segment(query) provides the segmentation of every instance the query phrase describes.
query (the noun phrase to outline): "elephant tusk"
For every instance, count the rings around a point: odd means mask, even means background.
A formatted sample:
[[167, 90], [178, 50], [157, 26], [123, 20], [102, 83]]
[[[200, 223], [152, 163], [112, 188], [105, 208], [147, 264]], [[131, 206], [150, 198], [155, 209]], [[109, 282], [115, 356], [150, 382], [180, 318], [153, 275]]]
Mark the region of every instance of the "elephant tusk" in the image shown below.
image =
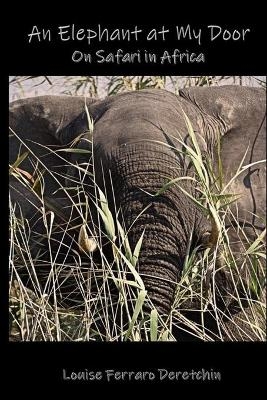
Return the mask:
[[95, 251], [97, 248], [97, 244], [94, 238], [89, 236], [86, 230], [86, 228], [85, 224], [83, 224], [80, 229], [78, 240], [78, 243], [80, 251], [83, 251], [87, 253], [91, 253]]

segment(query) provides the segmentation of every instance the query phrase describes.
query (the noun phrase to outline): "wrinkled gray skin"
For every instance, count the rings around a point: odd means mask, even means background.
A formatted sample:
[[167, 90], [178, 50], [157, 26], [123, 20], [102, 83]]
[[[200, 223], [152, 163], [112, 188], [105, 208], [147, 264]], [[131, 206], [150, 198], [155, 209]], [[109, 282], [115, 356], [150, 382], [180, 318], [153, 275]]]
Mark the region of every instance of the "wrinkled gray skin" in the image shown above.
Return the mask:
[[[121, 210], [127, 228], [131, 227], [130, 242], [133, 247], [146, 227], [138, 267], [149, 295], [160, 312], [169, 313], [174, 295], [175, 285], [180, 275], [192, 231], [194, 245], [206, 243], [211, 227], [203, 215], [176, 185], [157, 197], [152, 197], [145, 192], [156, 193], [169, 179], [192, 174], [192, 169], [187, 159], [172, 147], [180, 151], [182, 147], [177, 139], [184, 140], [189, 143], [188, 133], [183, 112], [188, 116], [196, 134], [203, 155], [208, 154], [216, 161], [217, 141], [221, 139], [221, 154], [225, 183], [229, 180], [238, 167], [247, 149], [244, 165], [265, 159], [265, 116], [266, 108], [264, 89], [234, 86], [204, 88], [199, 87], [181, 90], [179, 96], [163, 90], [145, 90], [120, 94], [101, 101], [86, 100], [90, 115], [94, 121], [94, 158], [97, 183], [103, 188], [102, 165], [107, 191], [110, 195], [109, 170], [112, 176], [117, 208]], [[65, 163], [54, 155], [43, 155], [48, 152], [28, 140], [48, 145], [68, 147], [70, 142], [89, 129], [82, 98], [65, 96], [42, 96], [13, 102], [10, 106], [10, 126], [30, 147], [52, 171], [65, 171], [69, 177], [75, 176], [75, 169], [61, 166]], [[253, 237], [255, 227], [260, 230], [264, 229], [266, 196], [265, 187], [265, 164], [258, 164], [241, 174], [229, 190], [243, 194], [238, 201], [240, 223], [248, 228], [248, 234]], [[56, 198], [61, 196], [52, 193], [59, 187], [50, 175], [45, 174], [45, 196]], [[10, 140], [10, 164], [14, 162], [19, 151], [19, 142], [13, 136]], [[25, 192], [21, 198], [13, 188], [12, 197], [19, 202], [25, 213], [32, 213], [25, 198]], [[73, 162], [88, 164], [88, 154], [64, 154]], [[197, 196], [194, 185], [182, 181], [181, 185], [193, 195]], [[88, 142], [80, 137], [76, 148], [89, 149]], [[34, 169], [26, 159], [19, 167], [32, 173]], [[24, 190], [12, 180], [12, 186]], [[145, 209], [136, 222], [137, 216]], [[71, 185], [67, 178], [65, 184]], [[86, 189], [90, 194], [90, 185]]]

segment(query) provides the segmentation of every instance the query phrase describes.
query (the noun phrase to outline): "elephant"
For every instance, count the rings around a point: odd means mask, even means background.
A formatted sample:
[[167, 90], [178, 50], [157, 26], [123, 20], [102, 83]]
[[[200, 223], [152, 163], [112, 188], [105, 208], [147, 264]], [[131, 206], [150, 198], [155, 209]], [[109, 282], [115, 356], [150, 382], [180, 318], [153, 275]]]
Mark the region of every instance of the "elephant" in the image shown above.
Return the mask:
[[[90, 179], [93, 164], [95, 182], [107, 196], [113, 216], [119, 218], [129, 235], [129, 242], [132, 250], [142, 235], [142, 244], [137, 267], [149, 297], [160, 314], [167, 315], [171, 309], [176, 287], [182, 272], [186, 256], [194, 247], [207, 248], [216, 236], [213, 222], [192, 199], [201, 197], [194, 178], [194, 165], [184, 150], [193, 143], [189, 133], [191, 125], [203, 159], [210, 159], [217, 173], [222, 168], [224, 182], [232, 181], [227, 193], [238, 193], [238, 197], [231, 206], [234, 223], [229, 216], [229, 228], [232, 223], [239, 224], [253, 241], [265, 228], [266, 200], [265, 165], [261, 161], [265, 159], [266, 118], [266, 107], [265, 92], [263, 88], [226, 85], [218, 87], [192, 87], [179, 90], [178, 95], [162, 89], [147, 89], [117, 94], [101, 100], [70, 96], [40, 96], [18, 100], [10, 104], [10, 131], [9, 160], [11, 167], [16, 162], [18, 155], [27, 151], [31, 154], [18, 165], [19, 170], [32, 176], [36, 173], [36, 166], [32, 159], [37, 155], [44, 171], [42, 195], [59, 204], [62, 212], [68, 214], [68, 207], [71, 199], [62, 192], [62, 186], [70, 187], [79, 180], [79, 166], [89, 168], [83, 183], [90, 202], [92, 232], [96, 217], [95, 196]], [[10, 179], [12, 204], [19, 204], [20, 211], [26, 218], [33, 215], [40, 206], [38, 199], [12, 175]], [[244, 165], [252, 164], [233, 179], [242, 161]], [[70, 146], [75, 151], [63, 152], [56, 151]], [[90, 130], [88, 115], [94, 126]], [[240, 252], [240, 243], [237, 243], [236, 252]]]

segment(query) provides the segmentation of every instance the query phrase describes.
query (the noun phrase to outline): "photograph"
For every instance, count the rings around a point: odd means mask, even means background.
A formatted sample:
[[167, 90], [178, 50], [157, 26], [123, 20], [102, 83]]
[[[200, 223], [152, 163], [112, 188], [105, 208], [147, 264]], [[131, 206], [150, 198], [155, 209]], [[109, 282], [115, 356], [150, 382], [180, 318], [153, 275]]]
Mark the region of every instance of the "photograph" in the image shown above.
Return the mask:
[[9, 75], [9, 336], [11, 342], [266, 342], [266, 76], [166, 76], [97, 76], [38, 76]]

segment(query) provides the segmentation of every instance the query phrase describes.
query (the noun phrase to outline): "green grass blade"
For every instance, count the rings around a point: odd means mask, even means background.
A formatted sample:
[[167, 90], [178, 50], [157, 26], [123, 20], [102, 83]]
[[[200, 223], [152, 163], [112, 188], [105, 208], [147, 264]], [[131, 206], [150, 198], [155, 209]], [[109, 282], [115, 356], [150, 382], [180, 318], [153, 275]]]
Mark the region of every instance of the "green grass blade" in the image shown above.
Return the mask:
[[165, 330], [161, 336], [161, 341], [169, 341], [169, 331], [167, 330]]
[[89, 134], [89, 140], [91, 140], [93, 135], [94, 126], [94, 122], [89, 113], [89, 112], [86, 102], [86, 98], [85, 101], [85, 110], [87, 118]]
[[122, 240], [122, 243], [124, 247], [125, 251], [125, 255], [128, 260], [131, 261], [133, 256], [132, 257], [132, 252], [130, 246], [128, 238], [123, 229], [119, 221], [117, 219], [117, 225], [119, 234]]
[[137, 263], [139, 256], [142, 244], [145, 231], [145, 228], [141, 235], [135, 247], [132, 258], [132, 265], [135, 267]]
[[93, 152], [90, 150], [75, 148], [65, 148], [63, 149], [59, 149], [56, 151], [57, 153], [60, 152], [70, 153], [85, 154], [90, 154]]
[[196, 137], [191, 123], [188, 117], [184, 111], [183, 108], [182, 110], [186, 124], [188, 132], [192, 141], [192, 143], [199, 159], [200, 160], [202, 161], [202, 157], [201, 153]]
[[119, 252], [121, 257], [126, 264], [130, 271], [134, 277], [139, 286], [139, 287], [141, 290], [145, 290], [145, 287], [142, 279], [138, 273], [135, 268], [131, 263], [125, 256], [125, 255], [116, 248], [118, 252]]
[[136, 301], [135, 307], [132, 318], [130, 322], [129, 327], [125, 335], [125, 339], [127, 340], [132, 334], [134, 326], [134, 325], [143, 306], [147, 293], [147, 291], [145, 290], [141, 290]]
[[111, 241], [115, 241], [115, 226], [112, 214], [110, 210], [109, 209], [107, 200], [104, 194], [98, 186], [99, 198], [99, 200], [101, 204], [101, 209], [100, 207], [96, 205], [97, 208], [100, 214], [105, 226], [106, 232]]
[[153, 341], [157, 341], [158, 335], [158, 313], [156, 309], [154, 309], [151, 311], [150, 318], [150, 340]]
[[191, 177], [177, 177], [179, 178], [175, 178], [171, 180], [170, 180], [166, 183], [153, 195], [151, 196], [157, 196], [161, 195], [167, 190], [171, 187], [178, 182], [188, 180], [195, 181], [195, 179]]
[[264, 230], [256, 239], [250, 246], [246, 252], [245, 251], [245, 255], [247, 255], [254, 254], [255, 252], [258, 248], [260, 244], [264, 242], [264, 239], [266, 235], [266, 229], [264, 229]]

